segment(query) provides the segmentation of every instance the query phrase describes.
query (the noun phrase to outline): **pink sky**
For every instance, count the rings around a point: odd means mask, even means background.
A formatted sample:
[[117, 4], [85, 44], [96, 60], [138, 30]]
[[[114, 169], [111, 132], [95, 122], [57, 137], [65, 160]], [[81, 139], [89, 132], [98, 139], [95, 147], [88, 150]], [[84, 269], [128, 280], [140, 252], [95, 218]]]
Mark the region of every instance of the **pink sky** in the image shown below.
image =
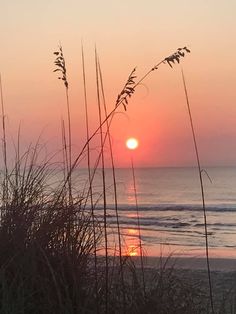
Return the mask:
[[[85, 139], [84, 108], [83, 98], [80, 47], [83, 39], [86, 58], [91, 132], [98, 124], [95, 87], [94, 50], [95, 42], [98, 49], [103, 70], [108, 106], [113, 109], [116, 98], [132, 69], [137, 65], [137, 73], [140, 77], [156, 63], [180, 47], [187, 45], [192, 51], [182, 62], [186, 77], [202, 162], [206, 165], [236, 165], [236, 109], [235, 102], [236, 62], [235, 58], [236, 44], [234, 37], [236, 26], [235, 16], [236, 2], [215, 0], [209, 1], [162, 1], [150, 0], [145, 2], [140, 0], [118, 1], [87, 1], [45, 0], [37, 1], [19, 0], [0, 2], [0, 31], [1, 35], [0, 68], [2, 75], [9, 136], [14, 138], [20, 121], [22, 126], [22, 140], [23, 144], [36, 139], [43, 130], [42, 139], [54, 150], [58, 149], [60, 142], [60, 119], [65, 113], [65, 92], [63, 86], [53, 71], [54, 52], [57, 48], [58, 42], [62, 42], [67, 64], [71, 105], [73, 120], [73, 147], [78, 152]], [[125, 147], [125, 142], [128, 136], [138, 137], [140, 144], [139, 148], [134, 152], [136, 166], [174, 166], [195, 165], [195, 160], [180, 70], [178, 66], [173, 69], [163, 65], [158, 70], [150, 75], [143, 86], [139, 87], [130, 102], [126, 113], [116, 115], [112, 128], [112, 135], [116, 162], [118, 166], [127, 166], [129, 162], [129, 153]]]

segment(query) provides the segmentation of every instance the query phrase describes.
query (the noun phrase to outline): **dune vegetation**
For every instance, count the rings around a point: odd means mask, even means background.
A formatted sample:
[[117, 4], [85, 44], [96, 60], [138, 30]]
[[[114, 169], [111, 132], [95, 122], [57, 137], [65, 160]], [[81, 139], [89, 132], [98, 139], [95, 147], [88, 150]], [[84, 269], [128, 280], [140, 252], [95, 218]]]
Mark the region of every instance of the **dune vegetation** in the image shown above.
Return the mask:
[[[108, 111], [103, 83], [103, 77], [98, 55], [95, 50], [96, 89], [99, 125], [94, 128], [89, 125], [89, 111], [87, 99], [87, 81], [83, 47], [81, 52], [86, 131], [84, 145], [76, 156], [73, 152], [69, 87], [66, 65], [63, 49], [60, 45], [55, 54], [55, 72], [63, 83], [67, 115], [62, 119], [61, 126], [62, 147], [60, 152], [61, 162], [56, 164], [53, 156], [49, 156], [39, 138], [35, 144], [31, 144], [22, 153], [20, 129], [14, 144], [15, 156], [9, 156], [6, 119], [7, 106], [4, 102], [1, 81], [2, 151], [1, 193], [0, 248], [0, 313], [6, 314], [23, 313], [53, 313], [57, 314], [96, 313], [114, 314], [119, 313], [174, 313], [178, 314], [203, 313], [235, 313], [232, 298], [218, 297], [217, 303], [213, 299], [209, 262], [207, 272], [202, 275], [208, 282], [198, 280], [190, 275], [187, 279], [172, 266], [168, 266], [169, 259], [160, 259], [159, 267], [151, 270], [146, 267], [140, 232], [139, 237], [140, 268], [132, 257], [125, 253], [119, 217], [119, 208], [116, 185], [116, 173], [110, 129], [114, 115], [118, 109], [128, 110], [129, 100], [146, 77], [163, 65], [174, 66], [190, 52], [187, 47], [181, 48], [155, 65], [141, 78], [137, 78], [135, 68], [131, 71], [123, 88], [118, 95], [112, 110]], [[110, 248], [109, 237], [109, 226], [107, 222], [107, 198], [106, 167], [104, 155], [105, 144], [109, 149], [113, 181], [114, 207], [116, 219], [116, 245]], [[81, 158], [87, 159], [87, 186], [80, 186], [76, 178]], [[91, 157], [91, 140], [98, 135], [100, 142], [98, 159], [93, 163]], [[101, 193], [98, 197], [94, 192], [93, 179], [99, 167], [101, 171]], [[103, 207], [102, 214], [96, 210], [98, 198]], [[200, 180], [202, 171], [195, 141]], [[205, 218], [206, 252], [208, 261], [207, 234], [207, 222]], [[203, 189], [203, 206], [205, 219], [204, 193]], [[189, 107], [187, 92], [185, 85], [186, 98]], [[214, 309], [214, 301], [218, 305]]]

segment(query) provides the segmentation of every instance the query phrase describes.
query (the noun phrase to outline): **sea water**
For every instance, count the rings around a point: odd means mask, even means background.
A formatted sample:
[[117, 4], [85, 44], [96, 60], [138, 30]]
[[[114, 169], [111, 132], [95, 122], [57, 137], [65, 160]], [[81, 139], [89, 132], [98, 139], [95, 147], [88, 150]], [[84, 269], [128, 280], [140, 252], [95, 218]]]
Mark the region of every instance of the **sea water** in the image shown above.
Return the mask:
[[[118, 216], [122, 237], [127, 246], [128, 251], [134, 255], [140, 239], [144, 248], [149, 255], [156, 255], [167, 250], [170, 254], [179, 255], [200, 256], [204, 255], [205, 241], [205, 231], [200, 181], [197, 168], [140, 168], [134, 169], [134, 178], [131, 169], [115, 169], [117, 196]], [[236, 257], [236, 167], [211, 167], [202, 172], [203, 180], [206, 211], [208, 240], [211, 254], [217, 257]], [[117, 231], [117, 219], [115, 210], [114, 183], [111, 169], [105, 169], [106, 185], [107, 220], [109, 227], [109, 233], [114, 235]], [[96, 212], [102, 224], [103, 221], [103, 206], [102, 179], [101, 170], [97, 170], [93, 185], [93, 193], [97, 199]], [[84, 169], [83, 173], [85, 177], [87, 173]]]

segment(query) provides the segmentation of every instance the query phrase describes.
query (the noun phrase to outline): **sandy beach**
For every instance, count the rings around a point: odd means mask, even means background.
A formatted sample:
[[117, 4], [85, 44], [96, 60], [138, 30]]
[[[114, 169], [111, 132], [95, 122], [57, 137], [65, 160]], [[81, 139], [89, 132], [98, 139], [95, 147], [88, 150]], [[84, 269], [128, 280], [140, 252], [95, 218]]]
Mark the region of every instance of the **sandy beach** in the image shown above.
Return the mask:
[[[160, 259], [159, 257], [148, 257], [146, 258], [145, 259], [145, 266], [148, 268], [156, 268], [166, 263], [167, 268], [168, 267], [175, 267], [173, 268], [178, 269], [195, 270], [199, 270], [203, 271], [207, 269], [206, 259], [204, 258], [188, 257], [174, 257], [168, 258], [164, 257]], [[232, 258], [233, 259], [223, 258], [211, 258], [210, 261], [210, 265], [211, 271], [218, 272], [236, 272], [236, 260]], [[134, 257], [137, 261], [138, 264], [139, 262], [139, 257]]]
[[[209, 313], [209, 285], [206, 261], [204, 258], [193, 258], [177, 257], [179, 258], [172, 257], [170, 258], [148, 257], [144, 259], [145, 265], [145, 280], [149, 283], [151, 288], [160, 278], [161, 272], [167, 283], [170, 278], [174, 278], [173, 285], [175, 285], [178, 281], [181, 289], [189, 291], [189, 298], [194, 292], [195, 298], [198, 294], [202, 310], [198, 313]], [[235, 313], [234, 311], [236, 303], [235, 301], [236, 291], [236, 259], [216, 258], [211, 258], [210, 260], [212, 288], [214, 305], [216, 313]], [[140, 257], [134, 257], [133, 259], [136, 265], [140, 266]], [[183, 295], [183, 299], [187, 297]]]

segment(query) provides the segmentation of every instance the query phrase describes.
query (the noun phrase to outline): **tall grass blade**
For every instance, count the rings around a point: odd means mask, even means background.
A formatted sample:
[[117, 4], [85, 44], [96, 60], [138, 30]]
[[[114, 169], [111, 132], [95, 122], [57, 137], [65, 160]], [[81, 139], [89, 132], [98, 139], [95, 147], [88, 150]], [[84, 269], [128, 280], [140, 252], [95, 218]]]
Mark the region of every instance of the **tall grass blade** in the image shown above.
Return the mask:
[[183, 69], [181, 69], [182, 78], [187, 106], [188, 112], [191, 128], [194, 146], [197, 163], [198, 172], [199, 176], [201, 192], [202, 203], [204, 220], [205, 242], [206, 256], [207, 266], [208, 276], [209, 290], [211, 306], [212, 314], [216, 313], [215, 312], [214, 309], [213, 294], [212, 287], [211, 274], [209, 258], [209, 245], [208, 240], [207, 219], [207, 215], [205, 203], [205, 197], [203, 181], [202, 172], [198, 148], [195, 131], [192, 115], [187, 89], [186, 82], [184, 74]]
[[[118, 240], [119, 258], [121, 277], [122, 290], [123, 304], [123, 313], [126, 313], [126, 301], [125, 294], [124, 273], [123, 269], [122, 252], [122, 248], [121, 235], [119, 218], [118, 207], [117, 187], [116, 178], [115, 165], [114, 160], [112, 143], [110, 131], [110, 124], [107, 119], [106, 124], [107, 130], [106, 134], [108, 135], [109, 147], [111, 162], [112, 169], [113, 187], [114, 195], [115, 211], [117, 228]], [[100, 63], [99, 58], [98, 60], [98, 64], [99, 76], [101, 88], [102, 98], [105, 116], [106, 119], [108, 115], [104, 88], [103, 79]], [[105, 138], [104, 141], [103, 146], [105, 143]]]
[[102, 112], [101, 103], [100, 88], [99, 79], [98, 62], [98, 58], [96, 48], [95, 49], [95, 59], [96, 77], [97, 99], [98, 108], [99, 116], [99, 121], [100, 129], [99, 127], [100, 135], [101, 155], [102, 177], [103, 193], [103, 197], [104, 215], [103, 215], [105, 246], [105, 313], [108, 314], [108, 303], [109, 293], [108, 289], [109, 285], [109, 277], [108, 279], [109, 274], [108, 253], [108, 243], [107, 222], [107, 210], [106, 189], [106, 181], [105, 170], [104, 149], [103, 135], [102, 120]]
[[72, 172], [72, 140], [71, 119], [71, 113], [69, 97], [69, 86], [67, 76], [66, 64], [61, 43], [58, 48], [60, 50], [53, 53], [57, 56], [54, 63], [56, 67], [57, 68], [53, 71], [55, 72], [59, 72], [61, 76], [57, 77], [64, 82], [66, 97], [67, 120], [68, 126], [68, 148], [66, 144], [66, 148], [66, 152], [65, 152], [67, 155], [66, 160], [68, 160], [68, 168], [69, 170], [67, 174], [68, 191], [69, 195], [69, 204], [72, 204], [73, 200], [72, 195], [72, 178], [71, 180]]
[[146, 289], [144, 271], [143, 252], [142, 242], [141, 233], [140, 222], [139, 211], [137, 194], [136, 183], [135, 172], [134, 168], [134, 164], [132, 154], [131, 157], [131, 161], [132, 175], [134, 192], [136, 211], [136, 213], [138, 229], [139, 246], [140, 256], [141, 270], [142, 278], [143, 288], [144, 298], [146, 295]]
[[[89, 187], [88, 192], [90, 196], [90, 200], [92, 219], [93, 230], [94, 252], [94, 266], [95, 282], [96, 304], [96, 313], [98, 314], [99, 312], [99, 305], [98, 284], [98, 277], [97, 256], [97, 246], [95, 222], [94, 204], [93, 197], [93, 192], [91, 168], [90, 144], [91, 143], [88, 143], [87, 152], [87, 163], [88, 171], [89, 183]], [[84, 102], [85, 109], [86, 131], [86, 138], [88, 142], [89, 136], [89, 126], [88, 111], [87, 90], [86, 80], [85, 63], [83, 44], [82, 43], [81, 50], [82, 64], [83, 80]]]
[[2, 125], [3, 139], [2, 137], [3, 146], [2, 150], [3, 154], [4, 170], [3, 189], [3, 206], [6, 207], [8, 200], [8, 174], [7, 155], [7, 150], [6, 131], [6, 124], [5, 120], [6, 118], [5, 113], [5, 109], [3, 95], [3, 90], [1, 72], [0, 74], [0, 88], [1, 106]]

